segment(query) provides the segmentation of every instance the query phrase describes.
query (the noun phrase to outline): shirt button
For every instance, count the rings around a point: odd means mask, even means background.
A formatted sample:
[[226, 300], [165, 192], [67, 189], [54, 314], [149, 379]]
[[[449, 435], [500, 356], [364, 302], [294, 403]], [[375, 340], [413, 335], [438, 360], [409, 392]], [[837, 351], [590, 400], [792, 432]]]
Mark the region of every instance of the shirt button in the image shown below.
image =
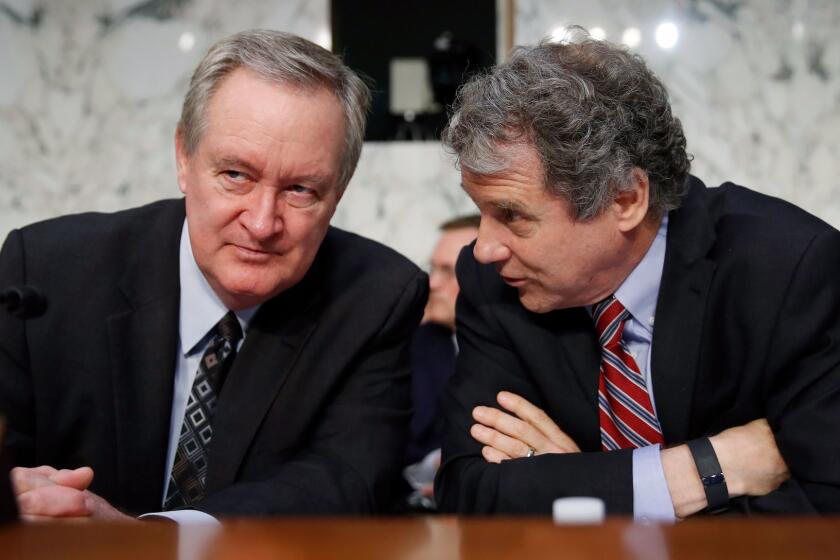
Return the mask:
[[654, 324], [655, 317], [651, 316], [648, 321], [648, 324], [652, 327]]

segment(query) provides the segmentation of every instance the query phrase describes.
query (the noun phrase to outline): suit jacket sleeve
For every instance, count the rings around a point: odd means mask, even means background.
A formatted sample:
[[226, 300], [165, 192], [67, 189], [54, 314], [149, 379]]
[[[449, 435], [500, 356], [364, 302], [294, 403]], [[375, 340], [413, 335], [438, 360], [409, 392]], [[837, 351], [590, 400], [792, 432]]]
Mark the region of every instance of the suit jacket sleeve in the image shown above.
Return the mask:
[[261, 480], [240, 481], [210, 496], [198, 505], [197, 509], [216, 515], [305, 514], [373, 513], [390, 504], [404, 453], [409, 413], [409, 382], [408, 341], [421, 316], [428, 290], [426, 276], [418, 271], [399, 294], [393, 297], [391, 311], [378, 333], [370, 341], [361, 358], [347, 366], [350, 370], [334, 396], [322, 412], [322, 416], [304, 448], [273, 471], [271, 475]]
[[750, 499], [747, 509], [754, 511], [803, 511], [840, 512], [840, 348], [840, 232], [830, 229], [816, 236], [807, 248], [794, 272], [780, 309], [766, 369], [771, 372], [766, 384], [767, 418], [774, 432], [778, 446], [790, 470], [791, 479], [777, 491], [763, 497]]
[[496, 406], [496, 394], [502, 390], [512, 391], [539, 405], [542, 398], [493, 312], [493, 304], [484, 292], [477, 264], [467, 253], [468, 248], [462, 252], [458, 265], [458, 277], [461, 288], [457, 310], [457, 332], [459, 347], [456, 371], [449, 385], [444, 404], [446, 427], [443, 448], [443, 462], [436, 481], [436, 494], [440, 508], [449, 512], [472, 513], [527, 513], [550, 514], [554, 498], [575, 496], [594, 496], [605, 500], [608, 514], [632, 514], [632, 449], [608, 453], [588, 452], [569, 454], [546, 454], [527, 459], [514, 459], [495, 464], [486, 462], [481, 455], [481, 445], [470, 437], [471, 411], [477, 405]]
[[[35, 456], [33, 404], [31, 397], [31, 380], [28, 374], [28, 368], [25, 335], [25, 322], [0, 309], [0, 415], [5, 416], [7, 424], [4, 445], [11, 451], [13, 464], [27, 464]], [[16, 229], [9, 235], [0, 252], [0, 290], [25, 282], [23, 266], [23, 248], [19, 233]]]

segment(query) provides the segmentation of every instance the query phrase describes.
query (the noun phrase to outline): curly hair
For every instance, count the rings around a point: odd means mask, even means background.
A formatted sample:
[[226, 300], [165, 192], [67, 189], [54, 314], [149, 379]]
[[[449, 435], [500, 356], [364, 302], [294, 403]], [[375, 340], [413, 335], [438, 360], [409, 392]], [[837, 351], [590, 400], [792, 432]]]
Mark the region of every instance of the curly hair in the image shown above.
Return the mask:
[[469, 81], [459, 91], [448, 126], [443, 133], [444, 144], [456, 155], [460, 167], [480, 175], [501, 172], [508, 163], [504, 156], [504, 145], [525, 142], [534, 147], [542, 163], [546, 188], [571, 202], [577, 219], [585, 220], [595, 216], [609, 204], [616, 192], [629, 187], [630, 170], [637, 167], [647, 173], [650, 185], [649, 214], [654, 215], [679, 207], [692, 158], [685, 152], [686, 142], [680, 121], [672, 113], [666, 89], [641, 58], [616, 45], [584, 36], [579, 41], [564, 43], [541, 42], [538, 46], [516, 48], [508, 61]]

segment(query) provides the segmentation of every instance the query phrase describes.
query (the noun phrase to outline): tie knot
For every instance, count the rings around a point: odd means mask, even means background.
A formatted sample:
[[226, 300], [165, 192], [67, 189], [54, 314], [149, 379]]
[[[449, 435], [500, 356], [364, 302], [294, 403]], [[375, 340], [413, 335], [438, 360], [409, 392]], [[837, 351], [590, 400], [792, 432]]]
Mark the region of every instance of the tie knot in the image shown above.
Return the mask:
[[243, 334], [240, 324], [235, 314], [230, 310], [215, 326], [214, 328], [216, 335], [220, 336], [228, 342], [235, 348], [236, 343], [242, 338]]
[[628, 318], [629, 313], [621, 303], [613, 295], [593, 306], [592, 314], [596, 332], [598, 336], [600, 345], [606, 348], [610, 348], [616, 345], [620, 342], [624, 326], [624, 321]]

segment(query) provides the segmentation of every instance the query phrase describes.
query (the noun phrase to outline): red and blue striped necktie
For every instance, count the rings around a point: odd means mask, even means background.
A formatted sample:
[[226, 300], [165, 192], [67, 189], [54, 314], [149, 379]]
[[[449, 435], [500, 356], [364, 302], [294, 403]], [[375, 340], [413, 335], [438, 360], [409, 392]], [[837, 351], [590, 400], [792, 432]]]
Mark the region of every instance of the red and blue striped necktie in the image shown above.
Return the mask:
[[654, 411], [645, 381], [636, 362], [623, 343], [622, 336], [625, 324], [630, 314], [616, 298], [612, 296], [592, 307], [592, 314], [601, 349], [601, 362], [598, 394], [601, 441], [603, 450], [607, 451], [626, 448], [635, 448], [664, 442], [660, 425]]

